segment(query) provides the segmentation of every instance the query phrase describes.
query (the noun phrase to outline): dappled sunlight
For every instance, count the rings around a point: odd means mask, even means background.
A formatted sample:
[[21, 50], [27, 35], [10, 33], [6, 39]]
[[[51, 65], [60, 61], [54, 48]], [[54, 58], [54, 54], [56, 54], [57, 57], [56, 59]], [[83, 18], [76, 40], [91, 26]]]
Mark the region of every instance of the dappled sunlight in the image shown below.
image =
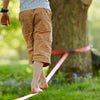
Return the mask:
[[[26, 58], [27, 59], [28, 59], [27, 54], [26, 45], [23, 35], [22, 36], [21, 26], [19, 22], [19, 0], [16, 1], [14, 0], [11, 2], [10, 3], [9, 9], [10, 9], [9, 15], [11, 18], [11, 24], [10, 26], [6, 28], [5, 26], [1, 26], [0, 24], [1, 29], [0, 27], [0, 52], [4, 52], [2, 51], [8, 52], [7, 51], [9, 48], [12, 49], [16, 50], [15, 58], [16, 56], [16, 58], [19, 57], [18, 59], [21, 60]], [[99, 48], [100, 48], [99, 44], [100, 36], [99, 37], [100, 30], [99, 25], [100, 27], [100, 20], [99, 22], [100, 18], [99, 20], [100, 14], [99, 15], [100, 10], [99, 5], [100, 2], [94, 0], [93, 2], [92, 0], [92, 3], [88, 12], [88, 29], [90, 44], [93, 44], [93, 47], [99, 50], [100, 50]], [[6, 56], [5, 55], [4, 53], [0, 53], [0, 60], [2, 56]], [[4, 48], [5, 49], [7, 50], [5, 51]], [[17, 51], [20, 50], [20, 52]], [[21, 55], [23, 57], [20, 57]], [[14, 6], [15, 8], [12, 7]], [[21, 58], [23, 59], [20, 59]]]
[[26, 68], [27, 73], [32, 73], [34, 71], [29, 67]]
[[95, 48], [99, 50], [99, 54], [100, 52], [100, 44], [99, 46], [100, 38], [100, 34], [99, 36], [100, 32], [100, 4], [99, 0], [93, 0], [89, 10], [88, 13], [88, 31], [89, 39], [90, 43], [94, 46], [92, 47]]
[[[73, 0], [62, 0], [63, 2], [62, 3], [66, 2], [66, 5], [70, 8], [69, 6], [72, 2], [72, 7], [75, 6], [76, 11], [72, 9], [68, 9], [68, 12], [66, 13], [60, 12], [60, 8], [61, 9], [65, 8], [60, 6], [62, 4], [58, 3], [59, 7], [57, 7], [56, 11], [54, 8], [55, 14], [50, 14], [55, 17], [53, 21], [52, 20], [53, 24], [56, 17], [57, 19], [53, 25], [53, 28], [57, 28], [57, 30], [54, 30], [55, 36], [54, 37], [56, 41], [56, 39], [61, 42], [55, 42], [54, 46], [56, 47], [51, 50], [55, 50], [55, 54], [57, 53], [56, 48], [58, 52], [63, 49], [62, 48], [64, 45], [66, 50], [65, 54], [67, 52], [66, 57], [68, 56], [68, 59], [64, 58], [64, 65], [61, 58], [61, 63], [57, 62], [56, 62], [62, 55], [61, 53], [61, 56], [55, 55], [54, 54], [55, 58], [54, 60], [52, 56], [52, 61], [56, 63], [54, 63], [53, 67], [52, 65], [45, 67], [44, 68], [43, 66], [46, 77], [50, 75], [49, 71], [49, 68], [54, 69], [50, 76], [48, 82], [46, 78], [46, 80], [49, 86], [47, 90], [43, 90], [45, 91], [43, 93], [38, 95], [31, 98], [28, 99], [30, 100], [62, 100], [93, 100], [100, 99], [100, 65], [100, 43], [99, 45], [100, 39], [100, 0], [93, 0], [90, 7], [88, 11], [88, 17], [86, 21], [87, 21], [87, 26], [88, 26], [86, 30], [87, 31], [86, 38], [88, 34], [90, 44], [94, 45], [93, 46], [91, 50], [95, 53], [94, 58], [99, 57], [92, 63], [96, 63], [98, 66], [95, 67], [91, 72], [85, 73], [90, 66], [89, 63], [92, 62], [87, 59], [92, 59], [88, 55], [86, 59], [85, 57], [88, 53], [81, 54], [79, 51], [84, 50], [82, 49], [78, 51], [74, 50], [74, 46], [77, 49], [74, 45], [75, 43], [81, 48], [88, 44], [87, 41], [83, 35], [85, 34], [85, 28], [86, 26], [84, 21], [82, 26], [82, 22], [86, 17], [86, 16], [82, 18], [82, 20], [78, 17], [81, 16], [82, 17], [80, 12], [77, 13], [77, 10], [82, 11], [78, 8], [81, 8], [83, 11], [82, 16], [88, 7], [86, 6], [88, 5], [83, 4], [83, 8], [80, 7], [80, 5], [76, 5], [71, 1]], [[20, 97], [27, 95], [31, 93], [31, 82], [33, 78], [33, 73], [34, 67], [32, 63], [30, 66], [28, 59], [29, 54], [28, 56], [27, 46], [21, 29], [21, 25], [19, 21], [19, 10], [20, 6], [19, 4], [19, 0], [11, 0], [9, 4], [9, 14], [11, 22], [11, 23], [8, 28], [0, 24], [0, 100], [13, 100]], [[61, 41], [65, 38], [70, 38], [71, 36], [72, 42], [69, 42], [69, 47], [65, 44], [69, 41], [68, 39], [66, 43]], [[60, 34], [59, 35], [55, 35], [56, 33], [61, 33], [65, 32], [61, 30], [67, 30], [64, 35]], [[80, 30], [80, 34], [79, 41], [76, 35]], [[69, 17], [69, 13], [72, 14], [71, 19], [66, 19]], [[3, 5], [1, 1], [3, 1], [4, 0], [0, 0], [0, 8]], [[87, 43], [82, 44], [79, 42], [82, 40]], [[30, 53], [33, 49], [33, 45], [32, 43], [31, 47]], [[58, 66], [59, 66], [57, 70], [55, 69], [54, 65]], [[60, 71], [56, 71], [59, 69], [61, 65], [62, 65], [62, 67]], [[61, 37], [61, 39], [58, 39], [57, 36]], [[80, 53], [75, 54], [76, 51], [79, 52]], [[50, 3], [54, 3], [54, 0], [50, 0], [53, 1]], [[60, 45], [58, 49], [57, 45], [60, 44]], [[71, 72], [72, 73], [67, 73], [67, 71]], [[27, 24], [26, 27], [30, 27]], [[39, 84], [41, 80], [39, 80], [38, 82]], [[67, 24], [64, 23], [69, 23], [67, 27]], [[67, 10], [62, 10], [66, 12]], [[0, 20], [1, 18], [1, 13], [0, 15]], [[77, 28], [81, 27], [79, 30]], [[29, 37], [34, 37], [33, 35]], [[73, 49], [71, 46], [71, 45], [73, 45]], [[69, 52], [66, 51], [69, 49]], [[79, 19], [76, 21], [75, 19]], [[59, 25], [55, 24], [59, 23]], [[64, 26], [60, 26], [60, 24], [62, 25]], [[32, 32], [34, 31], [32, 28]], [[65, 34], [69, 34], [68, 36]], [[34, 40], [32, 40], [33, 44]], [[67, 55], [71, 53], [69, 56]], [[49, 10], [48, 12], [45, 13], [49, 13]], [[85, 0], [80, 0], [83, 1]], [[58, 11], [57, 13], [55, 12]], [[76, 16], [73, 15], [78, 15]], [[32, 56], [34, 55], [33, 53]], [[74, 64], [77, 63], [76, 65]]]

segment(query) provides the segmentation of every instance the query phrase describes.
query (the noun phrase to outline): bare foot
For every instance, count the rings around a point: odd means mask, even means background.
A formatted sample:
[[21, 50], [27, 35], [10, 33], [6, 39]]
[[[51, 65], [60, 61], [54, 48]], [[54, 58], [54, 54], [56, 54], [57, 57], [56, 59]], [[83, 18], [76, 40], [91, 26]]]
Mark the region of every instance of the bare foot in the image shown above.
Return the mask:
[[42, 89], [40, 89], [38, 85], [33, 85], [35, 84], [31, 83], [31, 90], [32, 94], [36, 93], [40, 93], [43, 92]]
[[39, 88], [42, 89], [47, 89], [48, 87], [48, 85], [46, 81], [47, 80], [40, 82]]

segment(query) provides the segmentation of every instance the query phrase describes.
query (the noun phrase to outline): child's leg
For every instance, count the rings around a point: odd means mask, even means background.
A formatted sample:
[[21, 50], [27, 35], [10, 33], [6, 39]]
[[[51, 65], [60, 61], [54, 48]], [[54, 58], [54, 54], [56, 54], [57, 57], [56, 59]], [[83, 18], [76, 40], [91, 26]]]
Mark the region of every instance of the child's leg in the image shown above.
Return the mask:
[[43, 68], [40, 76], [40, 83], [39, 87], [42, 89], [47, 89], [48, 87], [48, 83], [47, 85], [45, 74]]
[[24, 11], [19, 14], [19, 18], [22, 28], [23, 35], [27, 44], [28, 56], [29, 60], [29, 64], [33, 64], [32, 60], [33, 61], [34, 44], [34, 40], [33, 35], [34, 29], [33, 25], [34, 26], [33, 22], [34, 16], [35, 15], [31, 13], [34, 11], [31, 10], [27, 10], [29, 11]]
[[41, 72], [43, 68], [43, 63], [35, 61], [34, 60], [34, 65], [33, 78], [31, 85], [31, 89], [32, 93], [42, 92], [42, 91], [39, 87], [38, 83], [41, 73]]
[[[47, 9], [42, 8], [38, 8], [35, 10], [36, 16], [35, 14], [34, 29], [34, 49], [33, 56], [34, 54], [33, 61], [37, 61], [44, 62], [43, 67], [44, 67], [48, 66], [51, 62], [51, 53], [52, 37], [52, 31], [51, 16], [51, 11]], [[46, 82], [45, 76], [43, 70], [42, 71], [42, 72], [39, 78], [40, 78], [40, 88], [46, 89], [47, 87], [48, 89], [48, 86]], [[38, 83], [36, 82], [37, 85], [35, 86], [38, 86]]]

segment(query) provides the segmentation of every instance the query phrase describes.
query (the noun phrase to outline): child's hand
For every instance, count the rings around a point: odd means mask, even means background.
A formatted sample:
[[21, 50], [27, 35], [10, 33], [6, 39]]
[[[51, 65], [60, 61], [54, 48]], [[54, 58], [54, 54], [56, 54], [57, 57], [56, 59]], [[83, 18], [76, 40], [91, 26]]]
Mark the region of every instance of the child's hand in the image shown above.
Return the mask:
[[7, 26], [8, 26], [9, 23], [10, 25], [10, 19], [8, 13], [3, 13], [1, 19], [1, 24]]

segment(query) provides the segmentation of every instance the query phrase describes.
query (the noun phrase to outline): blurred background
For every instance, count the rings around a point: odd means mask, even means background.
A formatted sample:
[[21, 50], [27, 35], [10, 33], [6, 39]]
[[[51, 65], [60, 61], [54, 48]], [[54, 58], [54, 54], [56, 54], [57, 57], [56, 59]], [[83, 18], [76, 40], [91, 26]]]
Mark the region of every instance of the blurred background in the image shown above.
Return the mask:
[[[19, 0], [11, 0], [9, 8], [9, 14], [11, 21], [11, 25], [8, 26], [10, 27], [7, 27], [0, 25], [0, 64], [17, 63], [17, 62], [22, 63], [28, 63], [27, 57], [26, 44], [24, 39], [23, 36], [20, 23], [19, 22]], [[100, 40], [100, 1], [98, 0], [93, 0], [91, 5], [88, 11], [88, 24], [87, 22], [88, 28], [88, 32], [90, 44], [92, 44], [94, 49], [96, 49], [98, 54], [100, 53], [100, 44], [99, 46]], [[0, 1], [0, 8], [2, 8], [2, 1]], [[1, 14], [0, 16], [1, 18]]]
[[[19, 0], [15, 1], [17, 0], [12, 0], [10, 3], [9, 10], [9, 14], [11, 21], [11, 25], [8, 26], [10, 27], [7, 27], [0, 25], [0, 64], [3, 63], [1, 64], [5, 63], [3, 64], [12, 63], [10, 62], [16, 63], [17, 61], [21, 62], [28, 63], [27, 59], [28, 59], [27, 57], [26, 44], [24, 39], [23, 36], [21, 29], [21, 26], [19, 22]], [[87, 22], [88, 28], [88, 32], [90, 44], [92, 44], [94, 49], [96, 49], [99, 55], [100, 51], [100, 47], [99, 42], [100, 44], [100, 1], [98, 0], [93, 0], [93, 1], [88, 11], [88, 24]], [[2, 6], [2, 1], [0, 1], [0, 9]]]
[[98, 53], [100, 53], [100, 44], [99, 46], [100, 40], [100, 25], [99, 27], [100, 23], [100, 9], [99, 4], [100, 6], [100, 1], [98, 0], [93, 0], [88, 12], [88, 32], [90, 44], [94, 45], [93, 46], [93, 48], [97, 49]]

